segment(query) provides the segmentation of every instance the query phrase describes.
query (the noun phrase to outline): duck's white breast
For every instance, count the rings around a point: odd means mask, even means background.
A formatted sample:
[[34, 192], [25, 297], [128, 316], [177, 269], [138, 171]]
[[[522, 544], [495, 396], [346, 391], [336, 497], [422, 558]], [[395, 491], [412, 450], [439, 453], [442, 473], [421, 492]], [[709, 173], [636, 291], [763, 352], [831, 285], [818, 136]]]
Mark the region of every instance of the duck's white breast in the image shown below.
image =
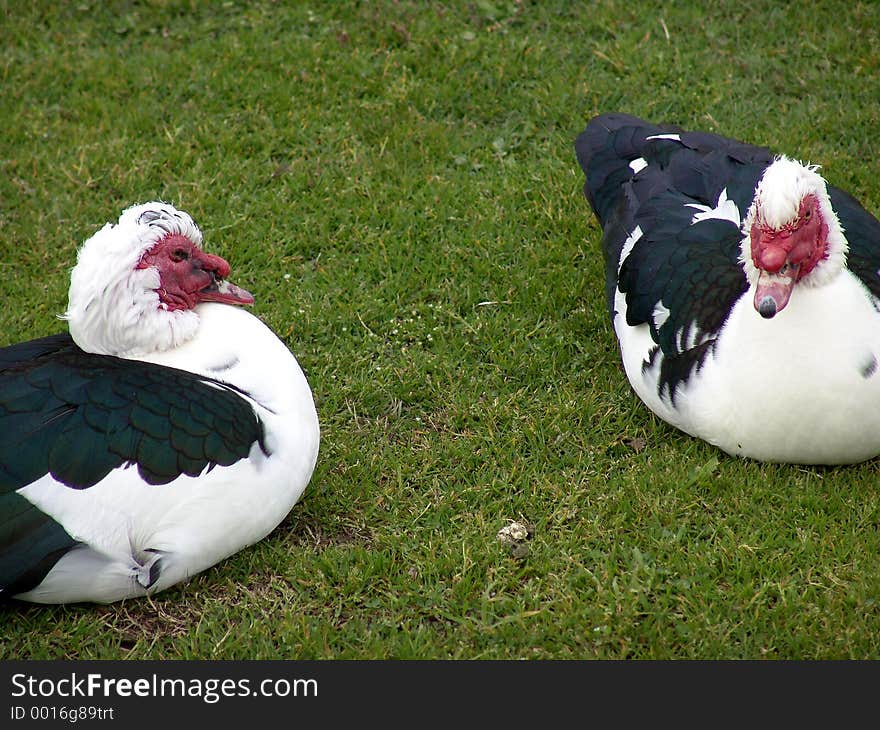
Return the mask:
[[620, 337], [627, 372], [636, 391], [657, 414], [689, 433], [711, 442], [730, 453], [770, 461], [821, 464], [849, 463], [868, 459], [880, 453], [880, 316], [872, 296], [855, 276], [846, 270], [832, 282], [820, 287], [799, 286], [793, 293], [789, 305], [772, 319], [763, 319], [754, 309], [751, 289], [736, 302], [708, 358], [677, 391], [674, 404], [657, 394], [658, 367], [643, 372], [639, 358], [648, 347], [646, 326], [639, 333], [623, 331]]

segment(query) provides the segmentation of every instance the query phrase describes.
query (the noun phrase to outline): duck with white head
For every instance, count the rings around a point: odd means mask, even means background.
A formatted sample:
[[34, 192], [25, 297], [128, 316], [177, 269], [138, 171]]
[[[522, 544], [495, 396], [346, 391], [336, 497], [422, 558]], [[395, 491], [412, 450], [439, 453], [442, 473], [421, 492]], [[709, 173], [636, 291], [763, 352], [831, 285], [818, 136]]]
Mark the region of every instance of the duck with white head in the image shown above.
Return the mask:
[[230, 264], [202, 248], [202, 233], [189, 215], [162, 201], [128, 207], [114, 224], [106, 224], [82, 245], [72, 274], [66, 318], [69, 332], [0, 348], [0, 597], [45, 603], [108, 602], [156, 593], [189, 578], [268, 535], [288, 514], [313, 476], [319, 447], [319, 424], [311, 389], [293, 353], [262, 321], [242, 308], [255, 302], [250, 292], [229, 282]]
[[594, 116], [574, 144], [585, 179], [584, 192], [602, 229], [606, 301], [628, 380], [641, 400], [663, 420], [730, 453], [765, 461], [810, 464], [850, 464], [880, 455], [880, 221], [850, 195], [826, 182], [817, 167], [728, 136], [649, 122], [620, 112]]

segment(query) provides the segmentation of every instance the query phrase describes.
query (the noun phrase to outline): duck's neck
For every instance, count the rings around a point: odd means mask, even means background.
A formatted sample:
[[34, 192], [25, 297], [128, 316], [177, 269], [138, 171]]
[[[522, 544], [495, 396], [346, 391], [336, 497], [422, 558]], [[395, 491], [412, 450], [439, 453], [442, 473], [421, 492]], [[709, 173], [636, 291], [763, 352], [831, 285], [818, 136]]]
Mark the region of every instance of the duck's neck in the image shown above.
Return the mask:
[[160, 307], [158, 295], [150, 279], [159, 277], [154, 270], [145, 269], [112, 284], [98, 293], [84, 296], [78, 293], [85, 288], [72, 285], [68, 308], [62, 318], [67, 320], [70, 333], [77, 345], [87, 352], [136, 359], [155, 353], [175, 349], [194, 337], [199, 327], [199, 315], [193, 310], [168, 311]]
[[195, 308], [199, 321], [198, 331], [190, 340], [175, 348], [142, 356], [138, 359], [182, 369], [233, 385], [270, 410], [284, 411], [290, 407], [288, 401], [292, 397], [298, 397], [302, 375], [296, 360], [284, 343], [260, 320], [241, 307], [216, 303], [202, 303]]

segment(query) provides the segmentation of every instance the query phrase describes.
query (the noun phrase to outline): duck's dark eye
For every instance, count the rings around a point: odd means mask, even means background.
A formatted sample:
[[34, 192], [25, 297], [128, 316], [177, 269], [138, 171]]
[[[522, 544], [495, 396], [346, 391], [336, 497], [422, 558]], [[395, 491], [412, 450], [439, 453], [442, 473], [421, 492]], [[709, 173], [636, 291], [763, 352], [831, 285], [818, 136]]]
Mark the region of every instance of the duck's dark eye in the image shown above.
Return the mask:
[[172, 261], [177, 262], [186, 261], [189, 257], [189, 252], [182, 248], [178, 248], [172, 252], [170, 257]]
[[805, 212], [804, 217], [805, 220], [810, 220], [812, 213], [813, 212], [809, 209]]

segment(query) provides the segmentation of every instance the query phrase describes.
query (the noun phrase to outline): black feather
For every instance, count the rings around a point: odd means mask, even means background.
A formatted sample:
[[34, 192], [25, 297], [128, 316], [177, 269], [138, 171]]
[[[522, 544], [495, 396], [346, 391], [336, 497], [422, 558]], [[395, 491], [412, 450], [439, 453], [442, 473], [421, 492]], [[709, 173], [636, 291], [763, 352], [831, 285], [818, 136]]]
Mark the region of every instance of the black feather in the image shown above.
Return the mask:
[[[130, 462], [152, 475], [162, 475], [168, 482], [177, 475], [178, 444], [187, 443], [185, 456], [206, 467], [211, 463], [231, 464], [249, 454], [252, 444], [263, 442], [263, 426], [250, 404], [234, 387], [184, 371], [142, 362], [82, 352], [66, 334], [0, 349], [0, 461], [6, 474], [0, 472], [0, 492], [17, 489], [48, 473], [71, 487], [86, 488], [100, 481], [108, 470]], [[210, 440], [212, 456], [208, 456], [206, 445]]]
[[[607, 303], [613, 319], [616, 290], [625, 294], [629, 326], [647, 324], [659, 349], [646, 367], [662, 354], [660, 389], [673, 397], [676, 386], [703, 362], [734, 304], [749, 287], [738, 259], [741, 234], [735, 222], [714, 218], [693, 222], [698, 205], [715, 208], [723, 191], [745, 217], [758, 181], [773, 157], [769, 150], [708, 133], [683, 131], [671, 125], [654, 125], [628, 115], [606, 114], [593, 119], [575, 142], [577, 156], [586, 178], [584, 192], [603, 229]], [[624, 244], [638, 227], [643, 233], [621, 264]], [[653, 316], [661, 301], [669, 316], [657, 327]], [[646, 164], [637, 172], [629, 163], [641, 159]], [[679, 139], [649, 138], [678, 133]]]
[[36, 587], [60, 558], [68, 551], [79, 544], [58, 523], [15, 491], [0, 495], [0, 597], [9, 597]]
[[834, 209], [837, 214], [849, 246], [847, 257], [848, 268], [860, 279], [874, 296], [880, 298], [880, 222], [849, 194], [837, 188], [829, 186], [828, 191]]

